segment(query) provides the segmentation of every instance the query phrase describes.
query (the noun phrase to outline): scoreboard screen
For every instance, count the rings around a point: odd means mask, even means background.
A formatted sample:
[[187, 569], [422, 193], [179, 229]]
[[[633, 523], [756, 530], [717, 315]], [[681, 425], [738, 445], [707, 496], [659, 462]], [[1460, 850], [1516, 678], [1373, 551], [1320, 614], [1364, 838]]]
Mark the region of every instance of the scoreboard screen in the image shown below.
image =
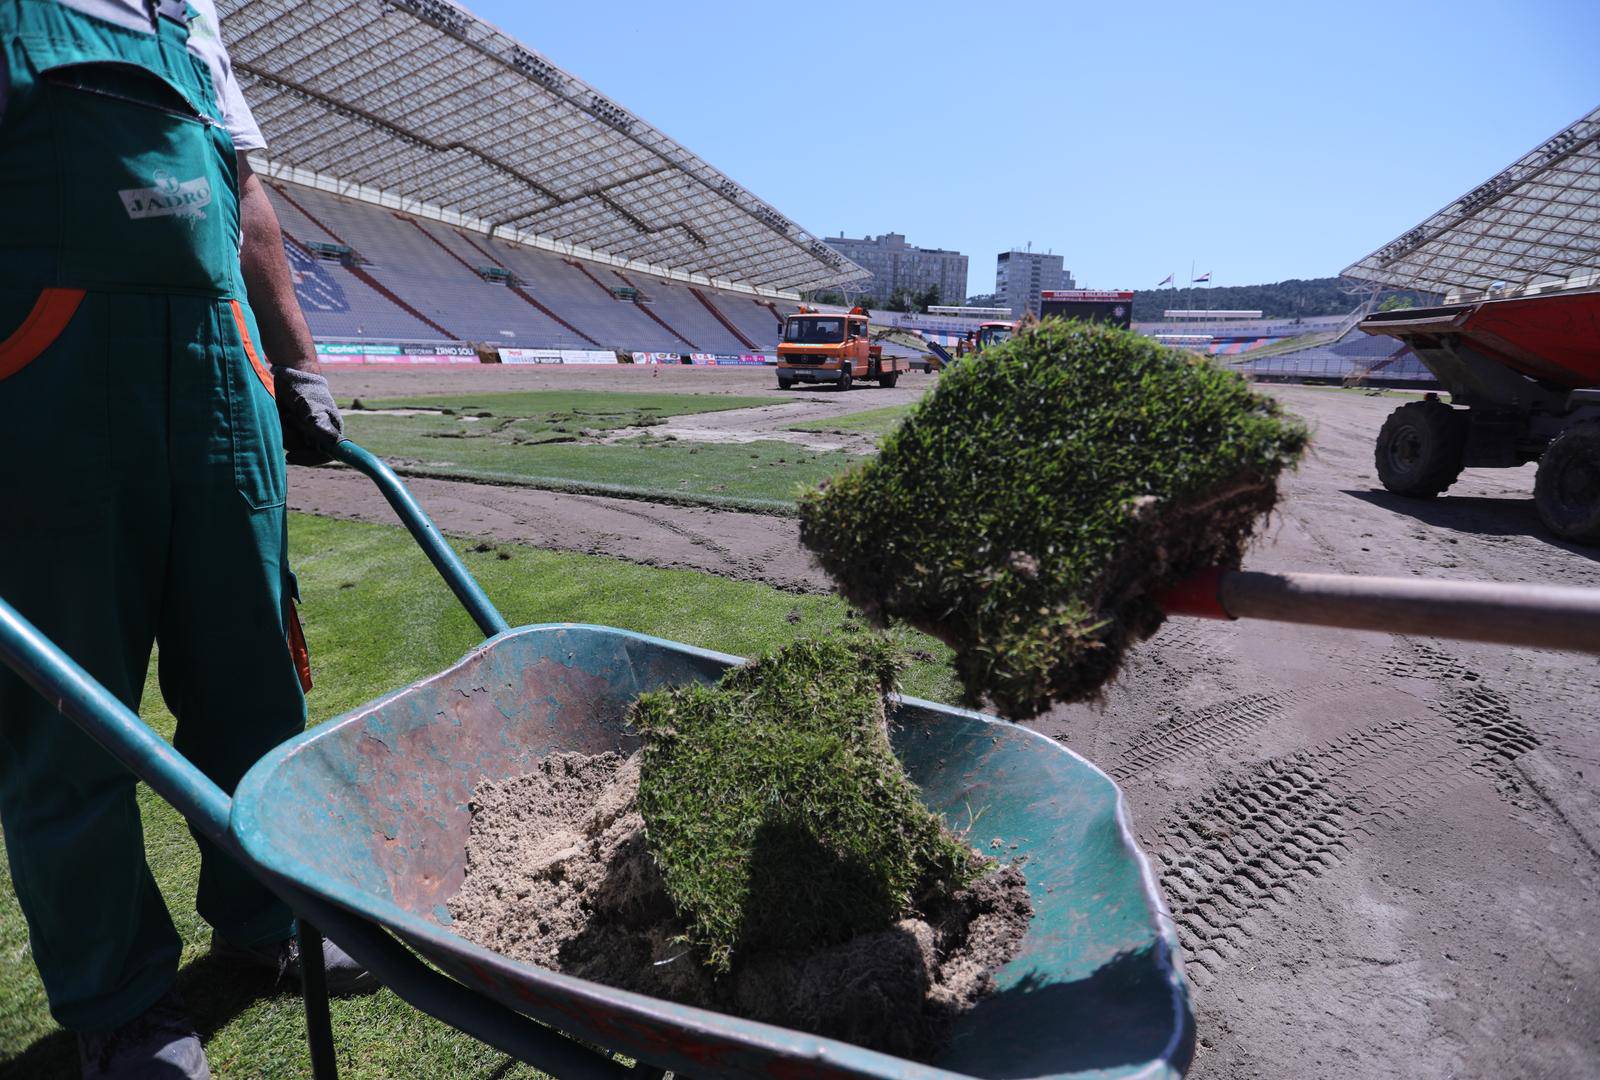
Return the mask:
[[1041, 295], [1041, 319], [1055, 317], [1107, 323], [1125, 329], [1131, 328], [1133, 292], [1117, 290], [1044, 290]]

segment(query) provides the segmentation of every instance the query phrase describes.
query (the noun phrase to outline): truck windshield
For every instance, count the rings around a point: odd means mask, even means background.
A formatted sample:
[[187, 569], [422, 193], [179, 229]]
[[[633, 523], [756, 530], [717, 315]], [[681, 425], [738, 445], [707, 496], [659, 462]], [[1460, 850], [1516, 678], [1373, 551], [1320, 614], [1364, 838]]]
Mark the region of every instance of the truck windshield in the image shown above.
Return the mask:
[[986, 347], [1006, 341], [1012, 336], [1013, 332], [1009, 327], [985, 327], [980, 330], [978, 337], [980, 347]]
[[791, 343], [806, 344], [821, 344], [838, 343], [844, 341], [844, 320], [840, 318], [790, 318], [785, 327], [784, 341]]

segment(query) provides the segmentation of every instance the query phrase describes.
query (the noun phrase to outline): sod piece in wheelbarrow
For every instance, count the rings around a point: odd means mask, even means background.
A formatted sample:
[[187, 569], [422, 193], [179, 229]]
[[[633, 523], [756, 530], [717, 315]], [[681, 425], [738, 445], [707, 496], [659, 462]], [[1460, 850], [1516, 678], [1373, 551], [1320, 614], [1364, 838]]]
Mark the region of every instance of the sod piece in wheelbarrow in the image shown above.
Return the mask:
[[1152, 634], [1164, 619], [1154, 595], [1210, 566], [1237, 567], [1256, 526], [1277, 502], [1279, 473], [1296, 463], [1308, 442], [1305, 428], [1233, 372], [1129, 332], [1085, 323], [1052, 320], [952, 367], [882, 444], [880, 454], [801, 498], [801, 537], [851, 601], [876, 621], [901, 620], [944, 639], [956, 651], [956, 669], [970, 703], [990, 700], [1007, 717], [1030, 718], [1057, 701], [1093, 699], [1116, 672], [1128, 646]]
[[638, 755], [552, 754], [534, 774], [476, 790], [464, 888], [448, 905], [455, 931], [500, 953], [626, 989], [817, 1033], [908, 1057], [927, 1058], [940, 1049], [951, 1021], [992, 987], [992, 973], [1014, 955], [1032, 912], [1021, 870], [986, 859], [953, 834], [924, 805], [889, 748], [883, 702], [898, 667], [891, 645], [875, 635], [858, 632], [804, 641], [727, 674], [715, 687], [690, 687], [645, 694], [632, 715], [646, 742]]

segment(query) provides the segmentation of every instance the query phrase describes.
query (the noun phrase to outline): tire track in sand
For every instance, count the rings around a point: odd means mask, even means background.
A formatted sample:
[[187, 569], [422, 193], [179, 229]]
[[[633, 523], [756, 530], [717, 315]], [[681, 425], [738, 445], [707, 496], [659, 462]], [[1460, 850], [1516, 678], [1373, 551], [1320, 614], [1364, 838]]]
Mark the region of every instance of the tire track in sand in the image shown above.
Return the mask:
[[[1398, 656], [1389, 663], [1428, 671], [1424, 677], [1441, 679], [1439, 694], [1422, 717], [1386, 721], [1354, 731], [1322, 745], [1257, 764], [1213, 786], [1171, 815], [1160, 831], [1166, 840], [1156, 855], [1192, 979], [1204, 987], [1250, 943], [1260, 914], [1297, 896], [1303, 886], [1338, 866], [1351, 848], [1466, 784], [1488, 780], [1497, 790], [1518, 758], [1541, 744], [1541, 738], [1515, 715], [1508, 699], [1483, 683], [1481, 675], [1438, 649]], [[1216, 731], [1219, 739], [1283, 703], [1276, 695], [1258, 695], [1230, 704], [1238, 711]], [[1160, 747], [1186, 752], [1183, 732]]]

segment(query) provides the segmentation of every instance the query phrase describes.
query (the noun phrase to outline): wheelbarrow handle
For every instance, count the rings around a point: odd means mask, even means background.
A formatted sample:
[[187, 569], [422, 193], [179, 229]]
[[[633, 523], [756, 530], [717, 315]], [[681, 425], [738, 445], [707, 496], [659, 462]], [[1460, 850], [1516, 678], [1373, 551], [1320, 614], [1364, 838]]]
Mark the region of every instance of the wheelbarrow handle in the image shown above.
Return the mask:
[[352, 441], [344, 440], [337, 445], [334, 456], [369, 477], [375, 484], [486, 637], [491, 637], [509, 629], [509, 624], [493, 605], [457, 555], [391, 468], [380, 459]]
[[5, 601], [0, 598], [0, 661], [18, 673], [20, 677], [180, 812], [203, 835], [235, 855], [240, 850], [228, 830], [231, 801], [226, 793], [150, 728], [137, 715]]
[[1270, 573], [1214, 568], [1194, 577], [1157, 598], [1167, 614], [1226, 619], [1245, 618], [1600, 654], [1600, 590], [1573, 587], [1297, 573]]

